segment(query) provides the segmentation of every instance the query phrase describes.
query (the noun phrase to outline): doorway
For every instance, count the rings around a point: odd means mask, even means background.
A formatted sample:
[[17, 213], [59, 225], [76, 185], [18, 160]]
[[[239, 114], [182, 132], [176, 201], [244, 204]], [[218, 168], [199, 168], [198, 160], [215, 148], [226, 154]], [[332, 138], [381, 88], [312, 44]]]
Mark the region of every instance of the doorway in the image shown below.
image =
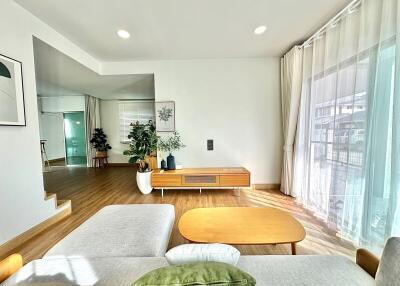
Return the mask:
[[85, 124], [84, 111], [80, 112], [74, 112], [64, 113], [64, 125], [65, 139], [65, 143], [66, 165], [87, 165], [86, 146], [86, 139]]

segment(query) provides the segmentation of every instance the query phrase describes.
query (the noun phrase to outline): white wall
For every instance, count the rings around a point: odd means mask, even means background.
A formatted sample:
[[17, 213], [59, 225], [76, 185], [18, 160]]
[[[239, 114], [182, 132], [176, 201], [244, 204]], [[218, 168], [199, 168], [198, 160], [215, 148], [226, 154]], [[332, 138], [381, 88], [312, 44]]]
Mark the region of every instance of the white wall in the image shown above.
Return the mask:
[[63, 113], [39, 113], [40, 139], [47, 141], [45, 143], [46, 153], [49, 160], [65, 158], [65, 147], [64, 124]]
[[49, 160], [61, 158], [65, 158], [65, 143], [64, 126], [63, 113], [68, 112], [85, 111], [85, 96], [57, 96], [53, 97], [38, 97], [39, 110], [42, 112], [39, 115], [40, 138], [48, 141], [45, 144], [46, 150]]
[[22, 62], [27, 127], [16, 127], [0, 126], [0, 241], [0, 245], [34, 226], [55, 214], [54, 202], [50, 200], [44, 201], [44, 193], [40, 152], [38, 114], [32, 36], [36, 36], [95, 71], [99, 71], [100, 65], [96, 60], [12, 1], [8, 0], [0, 0], [0, 53]]
[[[156, 101], [165, 100], [173, 100], [176, 104], [176, 128], [180, 132], [187, 147], [176, 153], [176, 159], [186, 167], [217, 166], [245, 166], [252, 172], [252, 184], [280, 183], [282, 148], [282, 132], [281, 111], [279, 87], [279, 58], [268, 58], [266, 59], [252, 59], [173, 61], [134, 62], [126, 63], [102, 63], [102, 74], [155, 73], [155, 95]], [[206, 139], [214, 139], [214, 151], [206, 151]], [[107, 120], [102, 118], [103, 127]]]
[[44, 139], [47, 140], [45, 147], [47, 155], [50, 160], [62, 158], [65, 158], [65, 146], [64, 123], [64, 119], [63, 112], [85, 111], [85, 96], [56, 96], [54, 97], [39, 97], [38, 100], [40, 114], [39, 117], [40, 139]]
[[57, 96], [55, 97], [39, 97], [39, 100], [41, 104], [41, 110], [44, 112], [68, 112], [81, 111], [85, 111], [85, 97], [83, 96]]

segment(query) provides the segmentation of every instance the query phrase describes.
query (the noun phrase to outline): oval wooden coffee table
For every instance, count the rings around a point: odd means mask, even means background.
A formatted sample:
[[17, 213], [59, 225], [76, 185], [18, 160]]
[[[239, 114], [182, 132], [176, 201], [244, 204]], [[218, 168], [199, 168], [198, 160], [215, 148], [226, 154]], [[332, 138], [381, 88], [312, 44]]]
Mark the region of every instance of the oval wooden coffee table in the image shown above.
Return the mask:
[[241, 245], [246, 244], [250, 245], [271, 244], [291, 244], [292, 254], [296, 255], [296, 243], [302, 241], [305, 237], [305, 229], [297, 220], [288, 213], [275, 208], [229, 207], [222, 207], [220, 208], [199, 208], [190, 210], [183, 214], [179, 221], [178, 227], [180, 232], [183, 237], [192, 242], [205, 243], [221, 243], [237, 245]]

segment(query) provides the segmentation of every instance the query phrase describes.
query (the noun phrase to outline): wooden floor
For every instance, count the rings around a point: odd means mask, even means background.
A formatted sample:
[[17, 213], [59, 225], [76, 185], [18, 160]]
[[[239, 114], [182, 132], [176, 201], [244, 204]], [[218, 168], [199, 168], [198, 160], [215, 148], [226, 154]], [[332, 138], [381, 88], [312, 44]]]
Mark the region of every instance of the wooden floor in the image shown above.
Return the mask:
[[[186, 242], [177, 229], [177, 223], [181, 215], [189, 209], [200, 207], [245, 206], [261, 207], [265, 206], [274, 207], [290, 212], [304, 225], [307, 234], [305, 240], [298, 244], [297, 254], [342, 254], [354, 258], [355, 249], [349, 244], [339, 239], [320, 222], [300, 206], [296, 204], [292, 198], [283, 195], [278, 191], [242, 190], [240, 198], [231, 190], [203, 190], [202, 194], [195, 190], [167, 190], [163, 198], [158, 190], [149, 195], [142, 195], [137, 189], [135, 179], [135, 168], [129, 167], [111, 167], [104, 169], [97, 169], [77, 167], [54, 167], [51, 172], [44, 173], [45, 188], [47, 192], [57, 193], [58, 199], [71, 199], [73, 212], [71, 216], [25, 243], [18, 251], [23, 255], [25, 263], [40, 257], [56, 243], [106, 205], [117, 204], [166, 203], [175, 205], [176, 211], [176, 222], [172, 233], [169, 248]], [[290, 254], [290, 245], [278, 245], [276, 246], [237, 246], [242, 254]]]

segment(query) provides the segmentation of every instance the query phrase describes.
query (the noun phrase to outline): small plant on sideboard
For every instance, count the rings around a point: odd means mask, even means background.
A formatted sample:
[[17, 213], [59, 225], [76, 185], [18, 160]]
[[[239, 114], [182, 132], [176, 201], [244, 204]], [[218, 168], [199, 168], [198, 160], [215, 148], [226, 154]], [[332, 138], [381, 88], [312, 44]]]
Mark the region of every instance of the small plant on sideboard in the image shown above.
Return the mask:
[[185, 147], [185, 146], [182, 142], [180, 134], [178, 132], [174, 132], [172, 136], [164, 138], [159, 138], [158, 149], [162, 152], [169, 152], [169, 154], [167, 158], [166, 169], [165, 166], [165, 161], [163, 158], [164, 164], [162, 161], [161, 164], [161, 168], [163, 169], [174, 170], [176, 169], [175, 158], [172, 154], [173, 151], [176, 151], [180, 149]]

